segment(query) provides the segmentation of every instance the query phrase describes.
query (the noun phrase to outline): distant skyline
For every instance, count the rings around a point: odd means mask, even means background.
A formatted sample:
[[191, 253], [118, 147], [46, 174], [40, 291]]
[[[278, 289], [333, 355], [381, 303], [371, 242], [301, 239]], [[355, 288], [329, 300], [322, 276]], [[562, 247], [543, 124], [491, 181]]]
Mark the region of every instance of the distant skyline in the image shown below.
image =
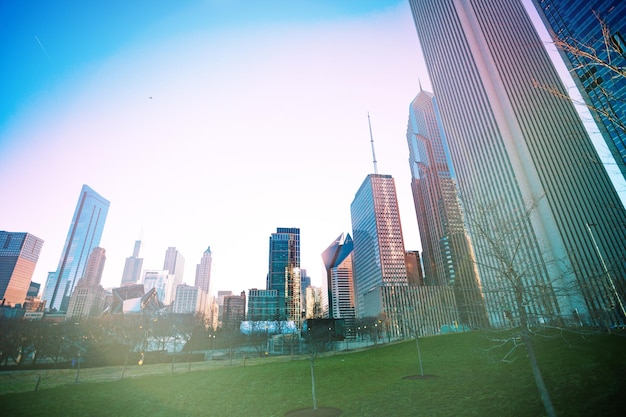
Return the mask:
[[[45, 241], [32, 280], [44, 286], [48, 272], [56, 269], [80, 188], [86, 183], [111, 203], [100, 246], [108, 253], [102, 280], [103, 287], [119, 287], [126, 258], [132, 255], [135, 241], [142, 240], [143, 269], [160, 269], [168, 247], [177, 247], [189, 266], [198, 264], [208, 246], [212, 252], [212, 293], [263, 288], [268, 270], [269, 235], [279, 227], [298, 227], [301, 232], [301, 263], [318, 287], [324, 276], [321, 253], [338, 234], [351, 233], [350, 204], [364, 178], [373, 171], [367, 117], [370, 113], [379, 172], [395, 178], [406, 250], [421, 250], [411, 192], [406, 131], [409, 105], [421, 87], [432, 92], [409, 8], [406, 1], [373, 1], [341, 3], [324, 1], [294, 3], [190, 0], [179, 2], [103, 2], [96, 6], [65, 1], [0, 4], [0, 60], [10, 63], [0, 69], [0, 230], [31, 233]], [[183, 281], [194, 283], [194, 268], [187, 267]]]

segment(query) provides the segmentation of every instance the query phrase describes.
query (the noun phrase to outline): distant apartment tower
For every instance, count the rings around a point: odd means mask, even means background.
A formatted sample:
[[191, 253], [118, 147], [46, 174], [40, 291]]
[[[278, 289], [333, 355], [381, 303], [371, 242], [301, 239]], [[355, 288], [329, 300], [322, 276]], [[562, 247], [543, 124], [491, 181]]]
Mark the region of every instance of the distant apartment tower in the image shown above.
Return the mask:
[[301, 283], [300, 260], [300, 230], [297, 228], [282, 228], [278, 227], [276, 233], [271, 234], [269, 241], [269, 271], [267, 277], [267, 284], [266, 289], [271, 290], [276, 290], [278, 294], [280, 315], [279, 319], [282, 321], [293, 321], [298, 328], [301, 322]]
[[54, 274], [49, 274], [44, 291], [44, 297], [47, 311], [66, 312], [69, 303], [69, 299], [76, 284], [83, 275], [87, 260], [94, 248], [99, 246], [110, 203], [87, 185], [83, 185], [61, 256], [57, 270]]
[[82, 277], [77, 284], [70, 298], [66, 314], [66, 319], [86, 318], [99, 316], [104, 311], [105, 298], [106, 292], [100, 284], [106, 260], [106, 250], [100, 247], [96, 247], [92, 251], [89, 257]]
[[203, 314], [208, 315], [210, 311], [211, 293], [211, 276], [212, 254], [209, 246], [205, 252], [204, 252], [199, 264], [196, 265], [195, 285], [199, 290], [199, 306], [198, 311]]
[[253, 289], [248, 290], [248, 298], [247, 317], [248, 321], [278, 321], [280, 316], [279, 305], [278, 290]]
[[[539, 322], [568, 320], [590, 324], [624, 322], [623, 300], [626, 293], [626, 212], [606, 172], [572, 103], [540, 88], [536, 84], [552, 86], [563, 96], [567, 93], [521, 1], [437, 0], [410, 0], [414, 21], [440, 113], [474, 252], [490, 322], [497, 326], [507, 325], [507, 312], [519, 317], [514, 291], [502, 278], [504, 271], [516, 271], [526, 293], [525, 313]], [[510, 269], [500, 262], [507, 259]]]
[[388, 311], [394, 307], [385, 303], [376, 289], [382, 286], [408, 286], [404, 245], [394, 179], [391, 175], [370, 174], [365, 179], [356, 194], [351, 204], [351, 217], [354, 249], [353, 254], [353, 263], [354, 283], [357, 307], [357, 317], [375, 316]]
[[[597, 58], [616, 68], [626, 68], [626, 3], [622, 0], [532, 0], [540, 15], [553, 36], [580, 48], [585, 52], [596, 54]], [[588, 56], [570, 51], [559, 50], [583, 98], [587, 104], [611, 153], [614, 157], [623, 176], [626, 177], [626, 75], [617, 73], [608, 66], [600, 65]], [[603, 35], [603, 29], [600, 20], [605, 24], [607, 40]]]
[[240, 295], [229, 295], [224, 297], [223, 316], [223, 327], [231, 329], [239, 329], [241, 322], [245, 320], [245, 313], [246, 297], [245, 292], [241, 291]]
[[139, 281], [141, 277], [142, 268], [143, 264], [143, 258], [139, 258], [139, 254], [141, 246], [141, 241], [137, 240], [135, 243], [133, 253], [131, 257], [126, 258], [124, 269], [121, 282], [121, 286], [125, 286], [136, 285]]
[[[326, 278], [322, 286], [322, 298], [324, 306], [324, 318], [340, 319], [344, 319], [346, 327], [350, 328], [354, 325], [356, 316], [354, 284], [353, 277], [353, 257], [354, 243], [349, 233], [345, 236], [342, 232], [321, 255], [326, 272]], [[308, 316], [307, 310], [307, 318], [315, 318]]]
[[0, 304], [7, 306], [23, 305], [26, 299], [31, 283], [32, 276], [43, 245], [43, 240], [29, 233], [20, 233], [0, 231]]
[[185, 259], [175, 247], [168, 247], [165, 257], [163, 270], [167, 271], [174, 276], [174, 290], [177, 285], [183, 284], [184, 274], [184, 269]]
[[431, 93], [421, 90], [410, 105], [407, 132], [410, 166], [412, 177], [411, 182], [422, 247], [425, 273], [424, 281], [425, 285], [449, 285], [454, 287], [460, 316], [463, 324], [473, 328], [487, 326], [487, 318], [481, 291], [476, 263], [464, 222], [453, 170], [446, 147], [445, 137], [435, 97]]
[[198, 288], [194, 286], [190, 286], [186, 284], [179, 284], [176, 288], [174, 301], [172, 307], [172, 312], [179, 314], [194, 314], [198, 311], [200, 311], [201, 295], [202, 291]]

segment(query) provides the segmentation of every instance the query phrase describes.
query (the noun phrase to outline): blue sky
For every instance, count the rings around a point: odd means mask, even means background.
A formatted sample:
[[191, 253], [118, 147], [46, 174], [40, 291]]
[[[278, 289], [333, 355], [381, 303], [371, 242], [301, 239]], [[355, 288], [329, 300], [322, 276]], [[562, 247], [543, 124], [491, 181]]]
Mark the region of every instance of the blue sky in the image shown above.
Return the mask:
[[119, 286], [125, 258], [131, 255], [135, 239], [143, 239], [144, 268], [162, 269], [166, 248], [175, 245], [186, 259], [185, 282], [193, 283], [195, 267], [208, 245], [214, 254], [213, 289], [239, 291], [265, 286], [269, 235], [279, 227], [301, 228], [302, 263], [317, 286], [322, 282], [321, 252], [342, 232], [350, 232], [350, 204], [364, 177], [373, 171], [367, 113], [371, 115], [379, 172], [395, 176], [406, 249], [421, 249], [411, 193], [406, 132], [409, 105], [421, 86], [430, 91], [428, 76], [422, 64], [417, 38], [407, 1], [240, 1], [218, 0], [158, 1], [26, 1], [0, 2], [0, 197], [0, 230], [30, 232], [46, 241], [32, 280], [44, 284], [48, 271], [55, 271], [82, 183], [87, 184], [112, 202], [101, 243], [108, 253], [102, 282], [105, 287]]

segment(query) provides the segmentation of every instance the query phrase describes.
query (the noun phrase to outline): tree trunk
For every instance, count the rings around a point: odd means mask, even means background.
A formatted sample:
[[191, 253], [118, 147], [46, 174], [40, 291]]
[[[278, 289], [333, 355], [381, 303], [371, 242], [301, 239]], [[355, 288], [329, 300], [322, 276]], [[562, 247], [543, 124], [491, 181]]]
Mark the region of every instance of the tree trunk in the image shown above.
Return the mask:
[[312, 384], [312, 391], [313, 409], [317, 411], [317, 403], [315, 389], [315, 384], [314, 363], [315, 359], [313, 356], [310, 361], [311, 376]]

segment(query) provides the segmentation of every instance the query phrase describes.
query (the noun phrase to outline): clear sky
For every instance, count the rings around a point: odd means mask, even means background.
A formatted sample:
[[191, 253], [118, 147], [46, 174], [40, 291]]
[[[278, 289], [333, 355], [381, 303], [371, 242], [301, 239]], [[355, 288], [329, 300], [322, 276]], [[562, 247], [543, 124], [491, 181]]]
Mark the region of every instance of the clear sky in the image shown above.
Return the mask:
[[56, 269], [82, 184], [88, 185], [112, 202], [100, 245], [108, 251], [102, 284], [106, 287], [119, 286], [126, 257], [131, 256], [135, 240], [143, 240], [144, 268], [162, 269], [166, 248], [175, 245], [185, 258], [185, 282], [193, 284], [196, 265], [209, 245], [213, 253], [212, 289], [238, 291], [264, 287], [268, 264], [268, 239], [277, 227], [300, 227], [302, 265], [318, 286], [322, 279], [321, 253], [341, 232], [350, 232], [350, 204], [364, 177], [373, 171], [367, 113], [371, 118], [379, 172], [395, 176], [406, 250], [421, 250], [411, 193], [406, 132], [409, 104], [420, 88], [431, 89], [421, 58], [408, 2], [399, 0], [339, 1], [150, 0], [81, 2], [29, 0], [0, 2], [0, 230], [31, 233], [46, 240], [32, 280], [44, 285], [48, 272]]

